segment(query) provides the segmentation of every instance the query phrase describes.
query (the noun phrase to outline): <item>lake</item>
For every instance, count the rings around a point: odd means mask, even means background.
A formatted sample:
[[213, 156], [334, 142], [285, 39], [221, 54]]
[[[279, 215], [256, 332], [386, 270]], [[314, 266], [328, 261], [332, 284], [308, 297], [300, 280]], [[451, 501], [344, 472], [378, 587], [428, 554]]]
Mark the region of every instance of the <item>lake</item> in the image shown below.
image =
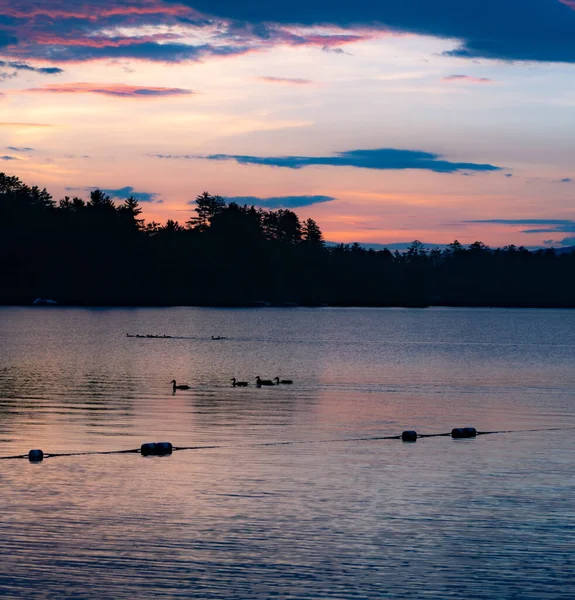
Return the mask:
[[[276, 598], [280, 599], [451, 598], [574, 598], [575, 590], [575, 310], [295, 308], [231, 309], [185, 308], [91, 309], [37, 307], [0, 309], [0, 456], [23, 454], [36, 447], [48, 453], [102, 452], [138, 448], [143, 442], [168, 441], [177, 446], [217, 446], [176, 452], [161, 458], [119, 453], [53, 457], [36, 464], [23, 459], [0, 460], [2, 559], [0, 563], [0, 595], [4, 598]], [[515, 430], [466, 440], [432, 436], [413, 443], [376, 439], [414, 429], [423, 434], [444, 433], [465, 425], [484, 431]], [[257, 376], [293, 379], [293, 385], [255, 388]], [[231, 377], [250, 382], [247, 388], [232, 388]], [[171, 379], [191, 388], [172, 392]], [[126, 335], [165, 335], [171, 338], [139, 338]]]

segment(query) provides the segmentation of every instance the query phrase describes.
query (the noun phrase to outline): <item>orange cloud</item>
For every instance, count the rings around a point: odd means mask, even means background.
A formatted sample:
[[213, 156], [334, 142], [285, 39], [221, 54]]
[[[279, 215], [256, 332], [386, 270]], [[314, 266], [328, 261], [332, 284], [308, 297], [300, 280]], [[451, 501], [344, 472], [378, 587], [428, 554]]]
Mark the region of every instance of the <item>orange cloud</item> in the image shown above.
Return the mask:
[[33, 123], [13, 122], [0, 122], [0, 127], [4, 127], [27, 128], [38, 128], [53, 127], [49, 124]]

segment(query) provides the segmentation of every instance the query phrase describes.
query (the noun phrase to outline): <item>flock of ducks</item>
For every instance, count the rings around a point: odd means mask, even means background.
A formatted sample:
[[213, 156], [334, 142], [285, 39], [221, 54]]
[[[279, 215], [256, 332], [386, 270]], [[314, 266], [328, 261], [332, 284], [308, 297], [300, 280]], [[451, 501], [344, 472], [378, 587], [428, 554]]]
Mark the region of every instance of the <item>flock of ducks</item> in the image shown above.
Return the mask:
[[[293, 381], [288, 379], [280, 379], [278, 376], [271, 380], [269, 379], [261, 379], [259, 375], [255, 379], [256, 381], [255, 386], [259, 388], [263, 386], [288, 385], [293, 384]], [[177, 384], [176, 379], [171, 381], [174, 393], [177, 390], [189, 390], [190, 386], [186, 384]], [[250, 383], [246, 381], [238, 381], [235, 377], [231, 379], [232, 383], [232, 387], [247, 387]]]
[[[289, 385], [293, 384], [293, 381], [288, 379], [281, 379], [278, 377], [271, 379], [261, 379], [261, 376], [255, 376], [255, 386], [259, 388], [263, 386]], [[177, 384], [176, 379], [171, 381], [174, 393], [177, 390], [189, 390], [190, 386], [186, 384]], [[232, 387], [247, 387], [250, 383], [247, 381], [238, 381], [235, 377], [231, 378]], [[138, 335], [134, 336], [127, 333], [127, 337], [172, 337], [170, 336], [158, 336], [152, 335], [142, 336]], [[223, 336], [216, 336], [212, 335], [211, 340], [223, 340], [228, 339]]]

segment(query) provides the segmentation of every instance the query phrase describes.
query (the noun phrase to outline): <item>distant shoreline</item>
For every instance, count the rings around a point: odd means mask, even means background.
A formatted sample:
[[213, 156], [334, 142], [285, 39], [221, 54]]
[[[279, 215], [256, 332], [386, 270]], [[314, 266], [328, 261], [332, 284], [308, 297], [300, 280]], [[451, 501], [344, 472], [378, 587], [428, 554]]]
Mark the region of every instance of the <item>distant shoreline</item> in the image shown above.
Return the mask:
[[132, 197], [119, 204], [101, 190], [92, 190], [89, 200], [65, 197], [57, 203], [46, 190], [30, 187], [16, 178], [0, 174], [0, 259], [3, 265], [0, 305], [123, 307], [193, 306], [202, 307], [389, 307], [420, 308], [429, 307], [575, 308], [575, 251], [530, 250], [512, 245], [493, 249], [478, 241], [464, 247], [457, 239], [443, 249], [429, 249], [415, 239], [404, 253], [367, 249], [358, 244], [327, 245], [319, 226], [311, 217], [302, 222], [296, 213], [288, 209], [268, 210], [231, 202], [205, 192], [196, 197], [191, 218], [183, 225], [169, 219], [165, 225], [144, 222], [138, 200]]
[[294, 304], [270, 303], [266, 306], [250, 304], [228, 304], [224, 303], [198, 304], [152, 304], [148, 303], [136, 304], [68, 304], [61, 303], [32, 305], [32, 303], [22, 304], [10, 304], [0, 303], [0, 307], [7, 308], [48, 308], [52, 309], [71, 308], [88, 308], [117, 309], [126, 308], [207, 308], [230, 309], [253, 309], [278, 308], [287, 309], [306, 308], [310, 309], [333, 308], [396, 308], [420, 310], [430, 308], [474, 308], [497, 309], [575, 309], [575, 305], [563, 304], [532, 304], [528, 303], [514, 304], [444, 304], [417, 305], [399, 304], [394, 305], [374, 304]]

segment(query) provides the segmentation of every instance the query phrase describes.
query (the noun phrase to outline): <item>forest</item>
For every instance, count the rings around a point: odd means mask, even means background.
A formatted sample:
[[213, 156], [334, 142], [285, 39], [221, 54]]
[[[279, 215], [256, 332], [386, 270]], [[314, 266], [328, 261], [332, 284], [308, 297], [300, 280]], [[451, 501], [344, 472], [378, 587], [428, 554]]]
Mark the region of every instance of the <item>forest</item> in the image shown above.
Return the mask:
[[16, 177], [0, 173], [0, 305], [30, 305], [38, 298], [49, 298], [61, 305], [94, 306], [164, 306], [183, 305], [214, 306], [384, 306], [424, 307], [428, 306], [575, 307], [575, 252], [557, 252], [553, 249], [529, 250], [511, 245], [493, 250], [479, 241], [465, 247], [455, 240], [443, 250], [428, 250], [416, 240], [405, 253], [367, 249], [357, 244], [326, 244], [320, 228], [312, 218], [302, 222], [292, 210], [267, 210], [235, 203], [205, 192], [199, 195], [189, 220], [183, 224], [169, 219], [165, 224], [144, 221], [140, 204], [134, 197], [118, 203], [100, 190], [91, 191], [89, 200], [67, 196], [56, 202], [46, 190], [29, 186]]

